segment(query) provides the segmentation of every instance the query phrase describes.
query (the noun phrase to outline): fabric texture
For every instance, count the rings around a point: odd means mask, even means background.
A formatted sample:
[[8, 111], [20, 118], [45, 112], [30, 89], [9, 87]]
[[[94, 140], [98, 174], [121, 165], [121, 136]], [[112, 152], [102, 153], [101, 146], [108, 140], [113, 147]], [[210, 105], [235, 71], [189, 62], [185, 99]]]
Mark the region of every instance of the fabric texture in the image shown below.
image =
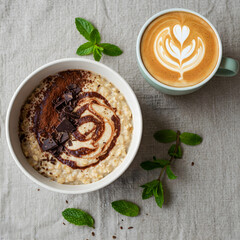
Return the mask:
[[[143, 79], [136, 62], [135, 46], [138, 33], [144, 22], [154, 14], [162, 10], [175, 7], [181, 7], [193, 10], [203, 15], [213, 23], [221, 36], [224, 55], [238, 59], [240, 54], [240, 0], [158, 0], [148, 1], [126, 0], [122, 1], [108, 0], [67, 0], [49, 0], [33, 1], [1, 0], [0, 5], [0, 97], [1, 140], [0, 147], [1, 158], [0, 165], [0, 239], [40, 239], [112, 239], [114, 235], [119, 239], [142, 239], [183, 240], [240, 239], [240, 167], [239, 152], [240, 130], [240, 100], [239, 96], [240, 88], [239, 76], [228, 78], [215, 77], [204, 87], [195, 93], [179, 97], [167, 96], [155, 90]], [[118, 45], [125, 52], [119, 57], [103, 56], [101, 62], [114, 69], [130, 84], [137, 96], [141, 105], [144, 121], [144, 129], [142, 141], [138, 153], [130, 167], [120, 178], [110, 185], [98, 191], [80, 195], [67, 195], [51, 192], [40, 187], [27, 178], [16, 165], [9, 152], [6, 141], [4, 124], [8, 104], [15, 90], [25, 77], [41, 65], [57, 59], [69, 57], [78, 57], [75, 53], [77, 49], [85, 40], [75, 28], [74, 17], [83, 17], [90, 21], [98, 28], [104, 42], [108, 42]], [[174, 180], [164, 179], [165, 205], [161, 210], [152, 198], [147, 200], [140, 199], [142, 190], [139, 186], [158, 177], [159, 170], [147, 172], [140, 168], [141, 161], [151, 160], [152, 156], [167, 157], [168, 145], [157, 143], [153, 138], [153, 133], [157, 130], [166, 128], [197, 133], [204, 137], [203, 143], [196, 147], [184, 146], [184, 158], [175, 162], [173, 169], [178, 178]], [[61, 213], [67, 207], [80, 208], [90, 213], [95, 219], [95, 229], [71, 225], [64, 220]], [[125, 199], [137, 203], [141, 208], [141, 214], [134, 218], [122, 216], [112, 209], [111, 201]], [[92, 55], [85, 58], [93, 59]]]

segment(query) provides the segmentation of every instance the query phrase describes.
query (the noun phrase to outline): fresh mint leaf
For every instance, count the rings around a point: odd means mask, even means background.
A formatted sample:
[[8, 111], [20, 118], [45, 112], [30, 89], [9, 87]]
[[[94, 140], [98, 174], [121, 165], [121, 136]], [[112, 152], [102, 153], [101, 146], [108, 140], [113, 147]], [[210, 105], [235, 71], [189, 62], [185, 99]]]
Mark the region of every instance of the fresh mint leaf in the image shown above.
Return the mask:
[[90, 40], [93, 44], [97, 44], [100, 43], [101, 39], [100, 33], [99, 33], [97, 29], [93, 29], [93, 30], [90, 35]]
[[157, 131], [154, 135], [154, 137], [158, 142], [165, 143], [169, 143], [175, 141], [177, 136], [176, 132], [172, 130], [159, 130], [161, 131]]
[[87, 42], [83, 44], [78, 48], [76, 53], [81, 56], [86, 55], [88, 55], [94, 52], [93, 51], [94, 46], [91, 42]]
[[157, 168], [161, 168], [162, 166], [157, 162], [150, 161], [147, 161], [143, 162], [139, 165], [145, 170], [151, 170]]
[[178, 177], [176, 176], [175, 176], [171, 169], [170, 165], [169, 164], [166, 168], [166, 172], [169, 179], [175, 179]]
[[156, 202], [159, 207], [162, 208], [164, 201], [164, 196], [162, 184], [160, 181], [159, 184], [154, 188], [153, 192], [155, 199]]
[[104, 54], [111, 56], [118, 56], [122, 54], [124, 52], [117, 46], [112, 44], [106, 43], [102, 43], [98, 45], [102, 47], [103, 47], [104, 50], [103, 51]]
[[112, 206], [114, 209], [116, 211], [123, 215], [129, 216], [130, 217], [134, 217], [139, 215], [139, 211], [140, 211], [139, 207], [135, 204], [131, 202], [123, 200], [120, 200], [112, 202]]
[[147, 188], [152, 188], [156, 186], [156, 184], [157, 186], [159, 182], [156, 178], [156, 180], [154, 180], [145, 184], [140, 186], [140, 187], [144, 188], [149, 187]]
[[142, 199], [144, 200], [149, 198], [153, 196], [153, 188], [149, 188], [148, 187], [144, 188], [144, 189], [142, 193]]
[[170, 161], [169, 160], [161, 159], [157, 159], [153, 162], [156, 162], [160, 164], [162, 169], [164, 167], [169, 164], [170, 164]]
[[142, 199], [144, 200], [150, 198], [153, 194], [153, 189], [157, 186], [159, 185], [159, 180], [155, 179], [157, 180], [154, 180], [143, 185], [141, 187], [145, 188], [144, 189], [142, 193]]
[[95, 45], [93, 52], [94, 57], [95, 61], [100, 61], [101, 57], [102, 57], [102, 53], [100, 49], [96, 46]]
[[154, 158], [153, 157], [154, 161], [146, 161], [141, 163], [140, 166], [145, 170], [151, 170], [157, 168], [162, 168], [168, 164], [169, 164], [169, 161], [164, 159], [158, 159]]
[[182, 150], [180, 146], [179, 145], [177, 149], [175, 153], [176, 144], [174, 144], [172, 145], [171, 146], [168, 152], [169, 155], [176, 158], [182, 158]]
[[185, 132], [181, 134], [180, 137], [181, 142], [187, 145], [191, 145], [194, 146], [200, 144], [202, 142], [202, 138], [199, 135], [191, 133]]
[[85, 37], [89, 42], [90, 40], [90, 36], [91, 32], [95, 29], [93, 25], [89, 22], [86, 20], [82, 18], [75, 18], [75, 22], [77, 30], [79, 31], [81, 35]]
[[86, 225], [94, 228], [94, 220], [91, 215], [90, 215], [84, 211], [80, 209], [72, 208], [67, 208], [62, 212], [62, 216], [69, 222], [76, 225]]

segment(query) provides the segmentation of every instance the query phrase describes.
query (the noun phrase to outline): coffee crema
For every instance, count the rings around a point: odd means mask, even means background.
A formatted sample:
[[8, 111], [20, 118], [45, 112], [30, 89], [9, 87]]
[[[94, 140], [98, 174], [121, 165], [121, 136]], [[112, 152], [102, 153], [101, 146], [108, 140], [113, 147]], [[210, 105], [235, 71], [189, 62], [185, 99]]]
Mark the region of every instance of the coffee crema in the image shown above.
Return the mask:
[[175, 87], [187, 87], [195, 85], [206, 79], [214, 70], [218, 61], [219, 55], [219, 45], [217, 37], [214, 31], [208, 23], [198, 16], [191, 13], [178, 11], [176, 12], [171, 12], [160, 16], [150, 23], [143, 34], [141, 42], [141, 54], [142, 60], [146, 68], [151, 75], [160, 82], [167, 85]]

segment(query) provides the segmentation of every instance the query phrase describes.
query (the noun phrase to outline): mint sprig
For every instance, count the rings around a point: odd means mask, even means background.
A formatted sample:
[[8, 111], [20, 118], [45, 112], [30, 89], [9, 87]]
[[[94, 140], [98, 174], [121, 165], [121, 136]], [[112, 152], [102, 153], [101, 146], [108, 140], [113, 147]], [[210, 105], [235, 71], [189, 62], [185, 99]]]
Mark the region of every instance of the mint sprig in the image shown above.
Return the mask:
[[80, 209], [72, 208], [66, 208], [62, 213], [63, 217], [69, 222], [76, 225], [86, 225], [94, 228], [94, 220], [91, 215], [90, 215], [84, 211]]
[[94, 58], [96, 61], [100, 61], [102, 54], [103, 54], [111, 56], [118, 56], [122, 54], [123, 52], [118, 46], [108, 43], [101, 43], [101, 36], [99, 32], [91, 23], [86, 20], [82, 18], [75, 18], [75, 22], [76, 26], [77, 29], [80, 33], [88, 42], [85, 43], [80, 46], [79, 47], [76, 52], [79, 56], [90, 55], [88, 54], [93, 54]]
[[145, 170], [151, 170], [157, 168], [161, 168], [160, 174], [158, 178], [141, 186], [143, 188], [142, 197], [143, 200], [147, 199], [154, 196], [157, 204], [161, 209], [164, 202], [164, 193], [162, 183], [162, 177], [165, 171], [169, 179], [176, 179], [177, 177], [173, 172], [171, 168], [174, 160], [182, 158], [183, 153], [181, 146], [181, 142], [187, 145], [195, 146], [201, 143], [203, 139], [199, 135], [185, 132], [181, 134], [179, 130], [176, 132], [172, 130], [162, 130], [154, 133], [154, 138], [159, 142], [164, 143], [168, 143], [176, 141], [176, 143], [171, 145], [168, 151], [168, 155], [170, 156], [170, 160], [160, 159], [153, 157], [153, 161], [146, 161], [141, 163], [140, 166]]

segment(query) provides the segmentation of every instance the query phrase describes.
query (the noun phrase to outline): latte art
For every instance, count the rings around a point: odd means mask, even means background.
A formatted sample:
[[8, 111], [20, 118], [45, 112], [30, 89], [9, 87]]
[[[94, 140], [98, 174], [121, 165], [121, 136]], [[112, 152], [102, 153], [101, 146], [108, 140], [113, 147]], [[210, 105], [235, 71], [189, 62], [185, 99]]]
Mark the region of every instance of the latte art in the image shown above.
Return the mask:
[[[174, 38], [171, 34], [170, 27], [165, 28], [158, 34], [154, 44], [154, 52], [156, 57], [161, 64], [168, 69], [172, 71], [179, 72], [180, 75], [179, 80], [183, 80], [183, 73], [190, 70], [194, 69], [202, 60], [204, 56], [205, 50], [204, 44], [201, 38], [197, 36], [197, 39], [192, 39], [190, 43], [186, 46], [183, 45], [185, 41], [189, 36], [190, 29], [185, 25], [182, 27], [178, 24], [173, 27], [173, 32]], [[179, 44], [175, 43], [175, 39], [177, 40]]]
[[186, 87], [195, 85], [206, 79], [214, 70], [218, 61], [219, 53], [219, 45], [217, 37], [211, 26], [201, 18], [191, 13], [185, 12], [177, 11], [175, 12], [171, 12], [161, 15], [149, 24], [142, 36], [140, 50], [143, 63], [148, 71], [155, 79], [164, 84], [175, 87]]

